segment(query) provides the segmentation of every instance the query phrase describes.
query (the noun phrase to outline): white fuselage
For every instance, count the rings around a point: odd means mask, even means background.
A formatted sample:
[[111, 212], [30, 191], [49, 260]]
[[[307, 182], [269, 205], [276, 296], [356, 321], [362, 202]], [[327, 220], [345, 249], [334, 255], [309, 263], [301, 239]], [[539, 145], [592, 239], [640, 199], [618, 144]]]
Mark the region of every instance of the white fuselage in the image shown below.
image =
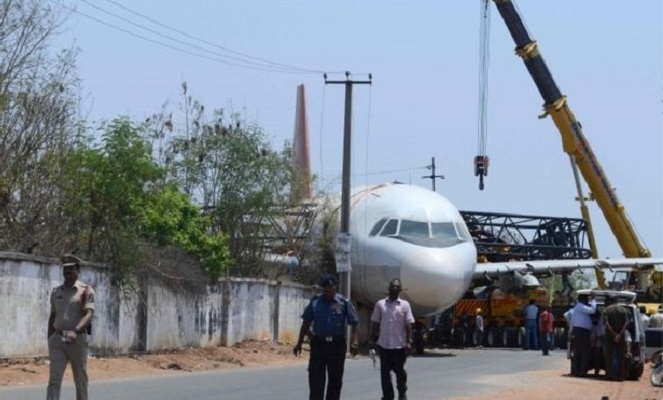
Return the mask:
[[462, 217], [456, 207], [440, 194], [415, 185], [387, 183], [354, 190], [352, 194], [349, 230], [352, 238], [351, 257], [351, 287], [353, 300], [371, 304], [386, 296], [389, 280], [400, 277], [403, 287], [402, 296], [410, 302], [415, 316], [432, 315], [443, 311], [457, 302], [469, 287], [476, 264], [476, 249]]

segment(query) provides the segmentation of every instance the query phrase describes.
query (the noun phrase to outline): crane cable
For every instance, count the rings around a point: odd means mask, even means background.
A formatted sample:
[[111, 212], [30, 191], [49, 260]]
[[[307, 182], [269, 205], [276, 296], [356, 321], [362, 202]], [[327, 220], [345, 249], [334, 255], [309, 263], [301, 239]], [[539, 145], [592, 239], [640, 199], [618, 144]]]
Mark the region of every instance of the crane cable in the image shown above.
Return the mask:
[[486, 154], [486, 149], [488, 128], [487, 124], [488, 104], [488, 85], [490, 54], [490, 4], [491, 0], [480, 0], [481, 6], [480, 35], [480, 54], [479, 77], [479, 94], [478, 131], [478, 154], [474, 160], [474, 170], [475, 176], [479, 176], [479, 186], [480, 190], [484, 189], [483, 177], [488, 175], [489, 158]]

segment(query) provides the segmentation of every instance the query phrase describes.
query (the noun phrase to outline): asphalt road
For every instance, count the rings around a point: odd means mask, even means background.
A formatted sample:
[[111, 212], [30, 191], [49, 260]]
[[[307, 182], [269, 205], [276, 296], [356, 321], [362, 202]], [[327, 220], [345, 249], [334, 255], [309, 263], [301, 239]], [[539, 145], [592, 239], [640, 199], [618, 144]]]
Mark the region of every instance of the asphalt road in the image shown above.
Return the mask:
[[[522, 381], [518, 378], [529, 371], [552, 369], [565, 371], [568, 365], [564, 350], [552, 351], [550, 357], [543, 357], [540, 352], [505, 349], [472, 349], [468, 350], [439, 350], [420, 357], [409, 358], [406, 365], [408, 373], [408, 398], [420, 400], [441, 400], [490, 392], [509, 387], [517, 387]], [[178, 375], [91, 382], [89, 395], [91, 399], [104, 400], [139, 398], [143, 400], [159, 400], [163, 399], [230, 400], [261, 399], [279, 400], [308, 399], [308, 390], [306, 364], [286, 367], [226, 370], [176, 374]], [[373, 367], [371, 360], [365, 356], [347, 360], [342, 398], [357, 400], [375, 400], [381, 398], [379, 371]], [[0, 400], [40, 399], [45, 397], [45, 387], [0, 388]], [[76, 398], [73, 385], [69, 382], [63, 386], [62, 399]], [[531, 375], [527, 377], [528, 384], [534, 384], [536, 378]]]

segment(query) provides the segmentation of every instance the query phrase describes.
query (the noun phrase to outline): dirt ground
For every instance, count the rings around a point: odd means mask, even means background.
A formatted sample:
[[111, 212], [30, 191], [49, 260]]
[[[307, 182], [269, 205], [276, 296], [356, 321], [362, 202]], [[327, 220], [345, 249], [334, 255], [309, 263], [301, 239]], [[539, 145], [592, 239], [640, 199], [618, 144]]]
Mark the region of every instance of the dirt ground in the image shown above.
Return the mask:
[[[140, 355], [104, 357], [90, 356], [88, 360], [88, 374], [91, 381], [126, 377], [162, 375], [168, 374], [216, 369], [223, 369], [283, 365], [288, 365], [306, 362], [306, 358], [295, 358], [292, 354], [292, 345], [281, 344], [263, 341], [247, 341], [230, 347], [201, 348], [194, 348]], [[20, 359], [0, 362], [0, 386], [39, 385], [48, 382], [48, 358]], [[70, 368], [66, 369], [64, 381], [72, 381]]]
[[[203, 370], [302, 364], [307, 362], [306, 353], [300, 358], [293, 357], [291, 344], [282, 344], [263, 341], [247, 341], [228, 348], [224, 347], [197, 349], [188, 349], [152, 354], [128, 356], [102, 357], [90, 356], [88, 363], [88, 371], [91, 381], [130, 377], [175, 374]], [[516, 377], [509, 383], [500, 382], [503, 389], [486, 395], [453, 398], [457, 400], [565, 400], [580, 399], [601, 400], [605, 395], [610, 400], [663, 400], [663, 388], [653, 388], [649, 382], [650, 365], [646, 365], [644, 374], [639, 381], [609, 382], [597, 378], [581, 379], [568, 377], [568, 371], [556, 369], [535, 372]], [[48, 359], [23, 359], [0, 362], [0, 386], [45, 385], [48, 379]], [[71, 381], [71, 374], [68, 368], [64, 381]]]

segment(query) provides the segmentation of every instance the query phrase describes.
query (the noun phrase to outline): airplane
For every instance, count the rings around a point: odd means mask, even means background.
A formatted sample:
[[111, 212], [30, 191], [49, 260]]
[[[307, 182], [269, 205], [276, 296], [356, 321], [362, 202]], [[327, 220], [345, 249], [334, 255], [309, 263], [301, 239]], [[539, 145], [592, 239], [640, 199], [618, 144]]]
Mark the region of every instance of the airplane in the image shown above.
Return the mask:
[[[469, 288], [473, 280], [499, 278], [517, 274], [526, 280], [540, 274], [592, 268], [614, 268], [638, 265], [663, 264], [663, 259], [563, 260], [489, 263], [477, 263], [477, 249], [464, 220], [456, 206], [441, 194], [416, 185], [399, 183], [383, 183], [352, 189], [351, 194], [349, 232], [350, 236], [351, 298], [361, 305], [369, 307], [386, 296], [388, 281], [399, 277], [403, 283], [402, 297], [410, 302], [415, 318], [438, 314], [454, 305]], [[293, 156], [301, 171], [305, 171], [306, 177], [304, 189], [299, 192], [303, 201], [310, 201], [312, 194], [310, 173], [311, 166], [304, 85], [298, 85], [293, 146]], [[339, 204], [336, 198], [326, 207], [339, 214]]]

